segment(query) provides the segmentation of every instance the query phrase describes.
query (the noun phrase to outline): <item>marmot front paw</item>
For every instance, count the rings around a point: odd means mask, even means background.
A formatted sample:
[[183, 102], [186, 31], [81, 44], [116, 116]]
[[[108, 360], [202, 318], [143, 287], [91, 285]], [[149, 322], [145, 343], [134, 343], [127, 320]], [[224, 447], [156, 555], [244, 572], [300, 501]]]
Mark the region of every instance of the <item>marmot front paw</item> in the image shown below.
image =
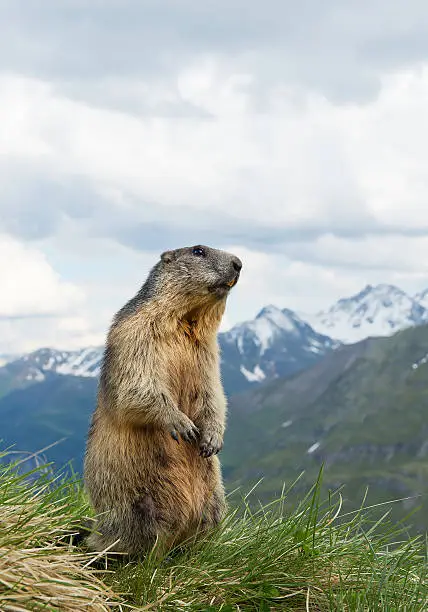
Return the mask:
[[218, 453], [222, 449], [223, 445], [223, 436], [218, 432], [214, 430], [205, 430], [200, 438], [199, 445], [200, 455], [205, 458], [207, 458]]
[[198, 429], [191, 419], [188, 418], [184, 413], [180, 413], [174, 421], [172, 425], [172, 429], [170, 430], [170, 434], [175, 441], [179, 442], [178, 433], [183, 440], [190, 443], [194, 442], [198, 439], [199, 433]]

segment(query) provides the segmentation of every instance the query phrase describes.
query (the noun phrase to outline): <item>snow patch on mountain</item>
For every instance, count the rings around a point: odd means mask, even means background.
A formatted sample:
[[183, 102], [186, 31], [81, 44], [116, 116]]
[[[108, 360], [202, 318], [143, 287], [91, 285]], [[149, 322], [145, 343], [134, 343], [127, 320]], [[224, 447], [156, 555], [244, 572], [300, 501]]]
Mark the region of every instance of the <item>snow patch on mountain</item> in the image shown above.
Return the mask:
[[428, 352], [426, 355], [417, 361], [412, 364], [412, 369], [416, 370], [417, 369], [422, 365], [426, 364], [428, 361]]
[[56, 371], [61, 374], [88, 377], [97, 377], [100, 372], [100, 364], [102, 356], [101, 350], [97, 348], [88, 348], [70, 354], [68, 359], [66, 360], [56, 368]]
[[92, 347], [73, 351], [62, 351], [46, 348], [37, 350], [7, 363], [16, 367], [21, 366], [25, 372], [25, 379], [33, 381], [40, 381], [44, 380], [47, 372], [53, 372], [58, 374], [88, 377], [98, 377], [100, 370], [100, 364], [102, 356], [102, 349], [97, 347]]
[[246, 369], [243, 365], [241, 365], [240, 370], [241, 372], [246, 378], [249, 382], [260, 382], [266, 378], [266, 376], [262, 369], [261, 369], [259, 365], [256, 365], [252, 372]]
[[25, 376], [26, 380], [37, 382], [41, 382], [46, 379], [45, 378], [45, 374], [40, 370], [35, 368], [31, 368]]

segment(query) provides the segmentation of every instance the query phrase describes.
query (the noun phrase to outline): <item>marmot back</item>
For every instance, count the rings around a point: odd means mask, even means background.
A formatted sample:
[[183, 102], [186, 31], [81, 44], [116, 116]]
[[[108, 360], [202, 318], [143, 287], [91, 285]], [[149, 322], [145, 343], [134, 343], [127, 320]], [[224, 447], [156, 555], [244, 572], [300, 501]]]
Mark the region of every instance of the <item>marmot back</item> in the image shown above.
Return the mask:
[[218, 523], [225, 510], [224, 493], [217, 454], [222, 447], [225, 424], [226, 402], [220, 379], [217, 333], [230, 289], [237, 283], [242, 265], [240, 260], [232, 254], [204, 246], [183, 248], [163, 253], [140, 290], [115, 316], [108, 334], [101, 371], [97, 402], [88, 438], [85, 462], [85, 484], [95, 511], [100, 514], [96, 530], [89, 538], [90, 546], [98, 551], [106, 549], [134, 554], [146, 552], [156, 541], [168, 547], [189, 537], [198, 529], [204, 530]]

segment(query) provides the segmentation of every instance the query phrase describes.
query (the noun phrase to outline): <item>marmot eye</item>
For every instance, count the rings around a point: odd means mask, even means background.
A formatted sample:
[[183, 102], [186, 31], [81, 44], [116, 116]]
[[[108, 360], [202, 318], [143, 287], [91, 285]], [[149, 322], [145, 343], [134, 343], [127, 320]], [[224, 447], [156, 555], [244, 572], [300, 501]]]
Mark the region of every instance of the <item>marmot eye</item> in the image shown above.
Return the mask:
[[199, 247], [194, 247], [192, 251], [192, 254], [199, 257], [204, 257], [205, 255], [205, 251], [203, 248]]

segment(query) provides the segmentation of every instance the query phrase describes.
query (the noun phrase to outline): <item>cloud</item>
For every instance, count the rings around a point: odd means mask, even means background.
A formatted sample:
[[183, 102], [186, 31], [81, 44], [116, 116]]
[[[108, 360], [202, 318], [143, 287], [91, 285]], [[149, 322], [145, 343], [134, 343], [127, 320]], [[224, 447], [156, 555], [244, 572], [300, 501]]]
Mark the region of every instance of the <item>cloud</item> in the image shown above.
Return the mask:
[[44, 347], [53, 347], [63, 350], [76, 349], [88, 346], [100, 346], [104, 342], [105, 333], [95, 333], [91, 323], [86, 317], [70, 317], [42, 318], [0, 319], [0, 354], [13, 355], [25, 353]]
[[55, 232], [64, 217], [82, 219], [95, 235], [113, 237], [122, 243], [144, 251], [168, 243], [197, 242], [206, 235], [216, 240], [278, 249], [292, 241], [313, 240], [324, 234], [351, 236], [428, 233], [428, 210], [425, 206], [428, 124], [425, 120], [428, 101], [428, 67], [385, 77], [379, 97], [371, 104], [338, 107], [319, 96], [306, 94], [304, 106], [296, 107], [286, 89], [272, 93], [269, 113], [255, 113], [237, 75], [220, 73], [218, 65], [212, 62], [184, 72], [178, 77], [183, 97], [215, 118], [195, 117], [141, 117], [91, 106], [59, 96], [49, 83], [11, 75], [0, 77], [0, 119], [8, 126], [0, 138], [0, 150], [3, 155], [0, 171], [5, 186], [0, 202], [5, 229], [28, 238], [40, 238]]
[[428, 236], [388, 235], [344, 238], [326, 234], [309, 243], [303, 242], [288, 245], [287, 254], [293, 260], [314, 264], [320, 267], [327, 266], [350, 271], [357, 270], [361, 273], [365, 271], [376, 271], [387, 274], [394, 273], [405, 275], [417, 271], [423, 275], [428, 276]]
[[[94, 339], [93, 327], [85, 316], [85, 293], [78, 285], [64, 280], [52, 267], [42, 252], [32, 246], [26, 245], [3, 234], [0, 238], [0, 285], [2, 289], [0, 304], [0, 353], [12, 353], [34, 349], [42, 345], [51, 344], [57, 346], [64, 344], [68, 346], [79, 345], [83, 340], [85, 344]], [[96, 338], [98, 343], [101, 337]]]
[[[52, 80], [81, 96], [87, 84], [89, 97], [95, 95], [90, 83], [103, 78], [107, 83], [112, 78], [130, 77], [135, 80], [173, 79], [182, 66], [209, 56], [218, 56], [236, 72], [254, 72], [258, 82], [253, 95], [261, 102], [265, 90], [282, 83], [317, 91], [335, 101], [365, 100], [376, 95], [383, 74], [426, 59], [428, 51], [428, 17], [424, 0], [396, 0], [393, 5], [387, 0], [374, 0], [369, 4], [356, 0], [331, 0], [321, 3], [317, 0], [305, 0], [297, 5], [289, 0], [267, 0], [263, 3], [243, 0], [228, 1], [166, 0], [115, 0], [87, 2], [72, 0], [37, 0], [31, 3], [16, 0], [0, 2], [0, 68]], [[114, 102], [120, 105], [122, 101], [113, 95]]]
[[50, 265], [43, 254], [35, 249], [24, 245], [4, 235], [0, 239], [0, 259], [2, 263], [0, 270], [0, 285], [2, 289], [2, 298], [0, 302], [0, 318], [24, 318], [30, 316], [56, 316], [64, 314], [82, 303], [84, 296], [78, 287], [68, 282], [63, 281]]
[[[427, 182], [428, 148], [428, 15], [424, 0], [397, 1], [375, 0], [371, 3], [305, 0], [298, 5], [278, 0], [224, 2], [107, 0], [84, 3], [80, 0], [0, 3], [0, 232], [7, 243], [6, 261], [14, 247], [19, 254], [22, 280], [1, 303], [3, 341], [21, 346], [40, 344], [76, 345], [101, 339], [112, 313], [133, 294], [161, 250], [202, 242], [239, 251], [245, 261], [242, 281], [231, 299], [224, 326], [252, 316], [267, 302], [313, 312], [369, 282], [396, 282], [413, 291], [428, 283], [424, 261], [428, 234]], [[28, 284], [39, 277], [43, 291], [28, 298], [22, 288], [28, 275]], [[8, 283], [20, 276], [10, 273]]]

